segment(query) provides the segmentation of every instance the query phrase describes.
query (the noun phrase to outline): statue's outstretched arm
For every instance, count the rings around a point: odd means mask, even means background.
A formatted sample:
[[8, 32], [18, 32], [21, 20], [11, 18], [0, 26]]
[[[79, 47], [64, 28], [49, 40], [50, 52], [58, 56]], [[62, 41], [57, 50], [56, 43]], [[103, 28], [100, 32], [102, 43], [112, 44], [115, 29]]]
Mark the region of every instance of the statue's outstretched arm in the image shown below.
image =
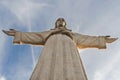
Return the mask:
[[13, 43], [22, 44], [27, 44], [40, 45], [44, 45], [46, 40], [46, 39], [51, 32], [51, 31], [37, 32], [23, 32], [12, 29], [8, 30], [9, 31], [5, 30], [2, 30], [3, 32], [9, 36], [13, 36], [14, 38]]
[[76, 33], [73, 33], [73, 37], [75, 42], [79, 48], [94, 48], [105, 49], [106, 47], [106, 43], [111, 43], [118, 39], [119, 38], [112, 38], [109, 36], [94, 36], [84, 35]]

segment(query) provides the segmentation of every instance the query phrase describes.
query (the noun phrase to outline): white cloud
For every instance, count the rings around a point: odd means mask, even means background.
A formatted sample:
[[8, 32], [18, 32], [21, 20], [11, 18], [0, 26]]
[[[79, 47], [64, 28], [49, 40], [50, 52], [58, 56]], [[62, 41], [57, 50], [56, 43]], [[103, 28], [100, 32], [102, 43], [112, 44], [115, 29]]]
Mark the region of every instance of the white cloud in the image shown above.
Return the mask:
[[[119, 55], [120, 52], [117, 52], [115, 56], [114, 54], [114, 58], [113, 56], [112, 60], [110, 60], [108, 64], [105, 65], [99, 69], [95, 71], [94, 75], [93, 80], [105, 80], [109, 78], [110, 77], [111, 79], [112, 80], [116, 80], [120, 79], [118, 72], [119, 69], [120, 71], [120, 68], [116, 70], [115, 68], [118, 64], [120, 59], [120, 53]], [[115, 74], [111, 76], [110, 75], [112, 74]]]
[[0, 80], [5, 80], [7, 79], [3, 76], [0, 76]]
[[3, 36], [5, 36], [0, 30], [0, 39], [1, 37], [0, 46], [0, 70], [1, 70], [3, 65], [2, 65], [4, 58], [6, 54], [4, 53], [5, 49], [5, 45], [6, 37]]
[[16, 67], [18, 68], [17, 71], [12, 78], [12, 79], [17, 80], [29, 80], [30, 77], [32, 73], [32, 70], [30, 68], [24, 67], [25, 68], [21, 67]]
[[16, 0], [15, 1], [14, 0], [11, 4], [10, 1], [2, 1], [1, 3], [14, 13], [22, 23], [28, 23], [26, 21], [30, 20], [32, 16], [33, 17], [37, 15], [35, 14], [42, 9], [44, 7], [50, 7], [52, 6], [45, 3], [37, 3], [30, 0], [19, 0], [21, 1]]
[[94, 76], [94, 79], [92, 80], [104, 80], [102, 79], [103, 77], [102, 73], [98, 72], [96, 72]]

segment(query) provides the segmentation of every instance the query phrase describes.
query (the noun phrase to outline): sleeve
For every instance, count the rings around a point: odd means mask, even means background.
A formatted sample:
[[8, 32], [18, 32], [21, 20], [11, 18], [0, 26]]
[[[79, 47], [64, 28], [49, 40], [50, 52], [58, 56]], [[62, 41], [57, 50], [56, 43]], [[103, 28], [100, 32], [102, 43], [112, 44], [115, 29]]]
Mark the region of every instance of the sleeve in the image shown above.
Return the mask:
[[20, 44], [27, 44], [40, 45], [44, 45], [47, 37], [49, 36], [50, 32], [51, 31], [47, 31], [43, 32], [16, 32], [14, 38], [13, 43]]
[[106, 43], [111, 43], [118, 39], [119, 38], [112, 38], [105, 36], [94, 36], [84, 35], [76, 33], [73, 33], [73, 37], [76, 44], [78, 48], [93, 48], [106, 49]]

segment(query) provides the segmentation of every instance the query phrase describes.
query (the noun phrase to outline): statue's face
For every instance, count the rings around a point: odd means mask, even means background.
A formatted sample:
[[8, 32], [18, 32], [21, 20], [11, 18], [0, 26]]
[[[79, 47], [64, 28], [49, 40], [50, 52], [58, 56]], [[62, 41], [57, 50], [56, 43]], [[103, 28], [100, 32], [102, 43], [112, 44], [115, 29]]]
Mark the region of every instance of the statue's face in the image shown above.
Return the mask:
[[56, 25], [58, 27], [65, 27], [66, 25], [66, 23], [64, 19], [63, 18], [59, 18], [58, 20], [57, 18]]

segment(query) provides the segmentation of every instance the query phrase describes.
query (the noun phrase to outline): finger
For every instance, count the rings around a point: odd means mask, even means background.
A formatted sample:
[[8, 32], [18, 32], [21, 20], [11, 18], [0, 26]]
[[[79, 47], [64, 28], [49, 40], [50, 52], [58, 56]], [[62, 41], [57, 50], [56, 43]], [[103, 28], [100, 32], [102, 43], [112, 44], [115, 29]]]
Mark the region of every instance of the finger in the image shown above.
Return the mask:
[[9, 31], [2, 30], [4, 33], [10, 36], [14, 36], [14, 33]]
[[14, 31], [15, 32], [17, 30], [13, 29], [9, 29], [10, 31]]
[[8, 32], [9, 31], [2, 30], [6, 35]]
[[106, 35], [106, 37], [110, 37], [110, 35]]
[[1, 30], [4, 32], [5, 32], [5, 30]]
[[15, 30], [13, 29], [8, 29], [11, 30]]

